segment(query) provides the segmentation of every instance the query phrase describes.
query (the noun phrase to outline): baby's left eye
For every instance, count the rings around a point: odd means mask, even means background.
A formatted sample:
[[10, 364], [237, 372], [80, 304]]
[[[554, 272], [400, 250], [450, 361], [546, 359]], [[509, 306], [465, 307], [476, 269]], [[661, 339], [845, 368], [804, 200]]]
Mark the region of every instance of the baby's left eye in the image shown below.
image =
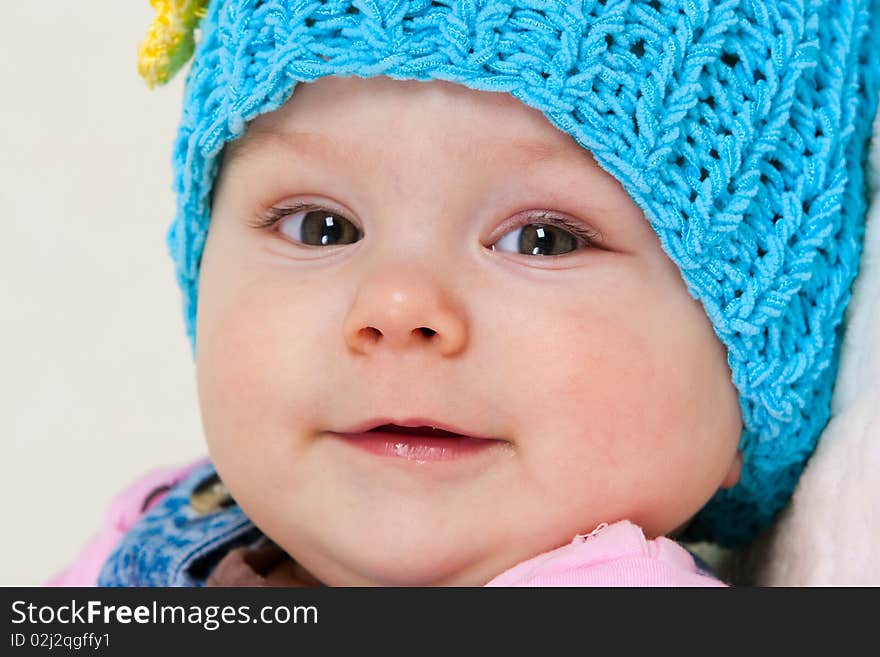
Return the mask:
[[592, 244], [591, 236], [575, 227], [563, 227], [550, 223], [529, 223], [518, 226], [510, 231], [492, 245], [490, 249], [529, 255], [554, 256], [563, 255]]

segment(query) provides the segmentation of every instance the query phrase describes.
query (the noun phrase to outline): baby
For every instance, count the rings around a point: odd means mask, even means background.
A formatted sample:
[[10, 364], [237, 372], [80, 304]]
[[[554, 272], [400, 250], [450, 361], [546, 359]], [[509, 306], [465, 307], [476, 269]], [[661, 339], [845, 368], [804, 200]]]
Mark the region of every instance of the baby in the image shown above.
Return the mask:
[[860, 167], [877, 101], [878, 11], [868, 0], [837, 3], [640, 2], [338, 1], [316, 3], [211, 0], [204, 16], [199, 2], [166, 3], [164, 50], [145, 51], [145, 77], [161, 83], [185, 60], [193, 26], [202, 19], [175, 156], [179, 213], [169, 234], [195, 357], [202, 419], [211, 460], [140, 483], [129, 495], [138, 510], [100, 562], [100, 584], [463, 585], [506, 584], [720, 584], [672, 538], [708, 539], [727, 545], [743, 544], [765, 528], [788, 499], [826, 421], [850, 285], [857, 271], [866, 200]]

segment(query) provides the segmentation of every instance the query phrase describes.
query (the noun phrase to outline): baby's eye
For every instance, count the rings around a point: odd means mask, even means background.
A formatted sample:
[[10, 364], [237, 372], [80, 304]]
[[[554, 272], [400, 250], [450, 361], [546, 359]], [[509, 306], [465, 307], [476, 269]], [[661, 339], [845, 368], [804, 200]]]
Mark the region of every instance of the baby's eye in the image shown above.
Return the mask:
[[336, 212], [315, 206], [304, 206], [289, 208], [272, 208], [264, 223], [271, 226], [276, 225], [279, 232], [296, 242], [309, 246], [329, 246], [355, 243], [362, 237], [360, 230], [350, 221]]
[[531, 223], [523, 224], [508, 232], [491, 246], [492, 250], [507, 251], [527, 255], [555, 256], [567, 254], [574, 251], [581, 247], [593, 245], [593, 235], [586, 229], [563, 222], [565, 227], [549, 223]]

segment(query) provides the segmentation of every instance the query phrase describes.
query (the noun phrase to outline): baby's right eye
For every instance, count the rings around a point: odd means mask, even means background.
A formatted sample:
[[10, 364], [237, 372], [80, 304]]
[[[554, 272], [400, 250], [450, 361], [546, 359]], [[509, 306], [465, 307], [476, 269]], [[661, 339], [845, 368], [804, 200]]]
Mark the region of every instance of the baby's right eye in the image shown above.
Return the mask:
[[354, 243], [363, 237], [357, 226], [340, 214], [318, 206], [308, 205], [286, 208], [271, 208], [263, 226], [277, 226], [277, 231], [294, 241], [307, 246], [330, 246]]

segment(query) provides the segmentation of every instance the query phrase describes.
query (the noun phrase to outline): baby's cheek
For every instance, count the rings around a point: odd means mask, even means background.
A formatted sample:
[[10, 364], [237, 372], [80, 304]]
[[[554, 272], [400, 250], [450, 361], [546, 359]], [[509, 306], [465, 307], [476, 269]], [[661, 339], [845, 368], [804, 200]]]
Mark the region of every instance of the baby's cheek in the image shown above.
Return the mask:
[[560, 436], [569, 436], [568, 443], [557, 448], [570, 456], [569, 462], [558, 461], [568, 477], [584, 466], [606, 474], [605, 494], [636, 499], [641, 490], [647, 499], [670, 488], [667, 483], [686, 476], [688, 469], [699, 466], [693, 449], [714, 427], [707, 427], [704, 416], [719, 385], [713, 378], [718, 364], [706, 365], [705, 360], [720, 356], [699, 345], [700, 327], [676, 334], [665, 331], [663, 306], [656, 297], [654, 305], [627, 299], [621, 305], [573, 308], [560, 324], [571, 328], [565, 335], [557, 334], [548, 347], [554, 350], [547, 360], [558, 364], [542, 381], [544, 393], [557, 408], [555, 429]]
[[294, 410], [302, 378], [299, 368], [308, 366], [303, 345], [311, 336], [300, 340], [305, 328], [293, 322], [297, 314], [290, 301], [282, 302], [284, 292], [276, 285], [255, 281], [252, 285], [231, 281], [224, 287], [211, 289], [212, 295], [200, 310], [206, 312], [199, 318], [198, 367], [199, 390], [207, 438], [212, 449], [226, 442], [231, 453], [246, 439], [249, 446], [262, 445], [279, 434], [275, 425], [283, 415]]
[[547, 490], [556, 490], [560, 498], [566, 498], [568, 487], [587, 487], [592, 497], [616, 486], [627, 487], [629, 474], [643, 457], [646, 444], [659, 442], [651, 436], [656, 422], [646, 410], [643, 394], [657, 376], [653, 353], [643, 345], [639, 336], [610, 316], [606, 308], [583, 304], [558, 314], [552, 329], [541, 336], [541, 358], [524, 363], [521, 371], [509, 377], [520, 399], [517, 409], [522, 420], [520, 428], [530, 443], [524, 445], [530, 469]]
[[227, 289], [225, 298], [205, 315], [204, 342], [199, 346], [198, 379], [205, 435], [211, 456], [221, 476], [240, 504], [260, 517], [261, 500], [275, 500], [282, 508], [283, 488], [297, 477], [296, 466], [308, 427], [311, 382], [305, 374], [313, 365], [308, 357], [306, 345], [315, 343], [309, 327], [296, 319], [307, 316], [302, 306], [308, 299], [295, 303], [279, 301], [282, 291], [271, 285]]

